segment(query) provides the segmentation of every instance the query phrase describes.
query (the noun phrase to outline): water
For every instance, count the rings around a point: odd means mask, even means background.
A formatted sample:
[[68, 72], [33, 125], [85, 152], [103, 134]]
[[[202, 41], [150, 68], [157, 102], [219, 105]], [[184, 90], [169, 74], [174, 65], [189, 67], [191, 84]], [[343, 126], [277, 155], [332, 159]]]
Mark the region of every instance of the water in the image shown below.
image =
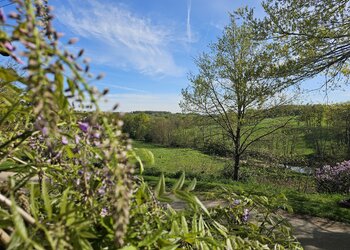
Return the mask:
[[312, 174], [313, 171], [312, 170], [310, 167], [305, 167], [291, 166], [287, 166], [287, 168], [295, 172], [306, 174]]

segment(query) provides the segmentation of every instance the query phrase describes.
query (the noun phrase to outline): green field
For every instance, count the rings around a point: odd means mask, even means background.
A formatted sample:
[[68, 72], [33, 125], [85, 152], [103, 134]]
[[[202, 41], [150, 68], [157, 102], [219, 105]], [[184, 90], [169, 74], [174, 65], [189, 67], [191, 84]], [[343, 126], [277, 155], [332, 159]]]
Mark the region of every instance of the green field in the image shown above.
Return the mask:
[[346, 197], [340, 194], [321, 194], [314, 191], [314, 182], [312, 177], [293, 172], [289, 170], [272, 167], [255, 165], [243, 165], [241, 171], [245, 177], [242, 181], [236, 182], [231, 181], [229, 178], [222, 176], [221, 172], [225, 164], [230, 160], [222, 158], [212, 157], [195, 150], [183, 148], [165, 148], [160, 146], [139, 142], [134, 142], [133, 145], [138, 150], [142, 148], [150, 150], [154, 155], [154, 165], [145, 164], [145, 174], [144, 178], [153, 185], [155, 185], [161, 173], [164, 173], [168, 184], [174, 183], [183, 170], [185, 171], [188, 181], [192, 178], [196, 177], [198, 181], [196, 191], [208, 199], [215, 199], [219, 198], [223, 187], [238, 193], [261, 195], [270, 197], [275, 196], [281, 193], [285, 194], [290, 205], [296, 213], [322, 217], [345, 222], [350, 222], [350, 209], [341, 208], [336, 203]]
[[180, 172], [184, 171], [191, 175], [198, 175], [211, 176], [218, 177], [220, 172], [224, 167], [228, 160], [224, 158], [214, 157], [204, 154], [196, 150], [191, 149], [187, 148], [167, 148], [151, 144], [134, 141], [133, 146], [136, 150], [142, 148], [150, 150], [153, 153], [155, 162], [153, 166], [146, 166], [146, 173], [158, 172], [163, 172], [167, 174], [173, 175]]

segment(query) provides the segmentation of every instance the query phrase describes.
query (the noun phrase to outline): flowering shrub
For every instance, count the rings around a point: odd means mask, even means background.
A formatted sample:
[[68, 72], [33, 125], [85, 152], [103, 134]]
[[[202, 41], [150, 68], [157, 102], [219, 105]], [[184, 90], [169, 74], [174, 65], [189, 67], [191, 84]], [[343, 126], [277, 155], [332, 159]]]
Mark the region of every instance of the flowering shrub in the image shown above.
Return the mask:
[[[232, 206], [207, 210], [196, 196], [191, 193], [195, 186], [195, 180], [185, 188], [185, 176], [181, 176], [170, 192], [166, 192], [163, 175], [154, 191], [142, 180], [143, 162], [132, 149], [129, 139], [121, 132], [122, 119], [116, 112], [109, 116], [99, 111], [98, 101], [106, 92], [101, 93], [89, 86], [88, 82], [98, 80], [102, 76], [93, 77], [89, 72], [88, 60], [83, 58], [84, 51], [73, 54], [61, 47], [60, 34], [52, 28], [50, 8], [38, 0], [15, 0], [17, 11], [7, 15], [13, 20], [8, 22], [5, 13], [0, 9], [0, 54], [9, 56], [23, 67], [25, 74], [20, 74], [14, 69], [0, 66], [0, 89], [12, 90], [19, 95], [2, 94], [12, 91], [0, 91], [0, 171], [17, 172], [4, 187], [0, 187], [0, 246], [9, 249], [140, 249], [270, 249], [301, 249], [299, 245], [282, 219], [275, 215], [271, 201], [264, 197], [247, 197], [228, 194], [227, 200]], [[94, 110], [81, 118], [69, 105], [69, 97], [84, 100], [90, 100]], [[187, 207], [178, 212], [161, 202], [170, 202], [170, 194], [187, 203]], [[133, 164], [138, 161], [139, 175], [135, 175]], [[253, 210], [259, 214], [255, 221], [251, 220]], [[13, 88], [16, 82], [21, 84], [21, 89]], [[73, 44], [77, 40], [71, 39], [66, 44]], [[36, 176], [38, 183], [29, 181]], [[145, 154], [149, 159], [153, 154]], [[237, 200], [231, 202], [232, 197]]]
[[343, 161], [345, 162], [338, 163], [334, 166], [327, 165], [321, 168], [316, 170], [317, 189], [319, 192], [338, 193], [350, 193], [350, 161]]

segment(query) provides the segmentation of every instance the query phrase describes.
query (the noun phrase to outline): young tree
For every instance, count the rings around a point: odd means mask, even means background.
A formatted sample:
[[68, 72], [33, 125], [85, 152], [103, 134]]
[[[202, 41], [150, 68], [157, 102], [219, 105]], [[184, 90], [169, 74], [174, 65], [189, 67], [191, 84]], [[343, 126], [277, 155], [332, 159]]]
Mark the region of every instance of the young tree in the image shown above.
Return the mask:
[[[289, 119], [285, 119], [270, 121], [264, 121], [274, 109], [285, 101], [281, 94], [287, 87], [286, 81], [281, 81], [277, 78], [273, 77], [275, 68], [278, 62], [274, 55], [274, 47], [253, 39], [255, 35], [252, 31], [252, 27], [245, 22], [238, 25], [236, 21], [236, 15], [231, 15], [231, 23], [225, 28], [222, 36], [216, 43], [212, 45], [209, 53], [204, 53], [195, 60], [199, 72], [190, 76], [190, 85], [182, 91], [183, 99], [180, 105], [184, 111], [206, 115], [213, 119], [232, 141], [233, 170], [232, 174], [233, 180], [238, 180], [240, 158], [249, 146], [260, 139], [272, 133], [286, 125]], [[241, 11], [241, 14], [252, 14], [246, 9]]]

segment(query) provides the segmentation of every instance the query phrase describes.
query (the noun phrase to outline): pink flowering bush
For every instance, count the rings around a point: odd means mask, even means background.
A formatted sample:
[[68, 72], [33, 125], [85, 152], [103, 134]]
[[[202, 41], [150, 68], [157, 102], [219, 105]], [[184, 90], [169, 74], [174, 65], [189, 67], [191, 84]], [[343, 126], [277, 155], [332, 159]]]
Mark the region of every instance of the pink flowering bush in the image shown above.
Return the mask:
[[321, 168], [316, 170], [317, 189], [319, 192], [336, 193], [350, 193], [350, 160], [338, 163], [334, 166], [326, 165]]

